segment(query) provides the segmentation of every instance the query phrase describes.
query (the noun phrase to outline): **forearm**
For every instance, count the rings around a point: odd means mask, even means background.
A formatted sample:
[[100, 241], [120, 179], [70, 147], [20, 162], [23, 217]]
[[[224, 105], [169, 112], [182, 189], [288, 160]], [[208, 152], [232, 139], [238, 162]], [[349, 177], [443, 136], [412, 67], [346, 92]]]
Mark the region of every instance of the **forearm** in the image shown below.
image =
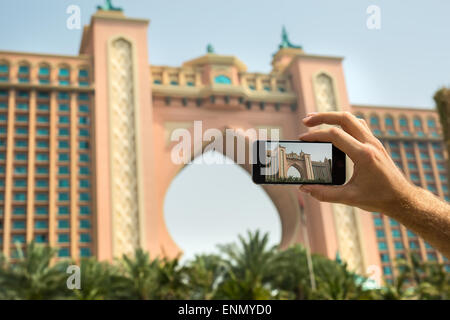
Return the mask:
[[423, 189], [413, 186], [405, 190], [404, 196], [388, 209], [385, 213], [399, 222], [409, 229], [417, 234], [448, 258], [450, 258], [450, 205], [441, 200], [431, 193]]

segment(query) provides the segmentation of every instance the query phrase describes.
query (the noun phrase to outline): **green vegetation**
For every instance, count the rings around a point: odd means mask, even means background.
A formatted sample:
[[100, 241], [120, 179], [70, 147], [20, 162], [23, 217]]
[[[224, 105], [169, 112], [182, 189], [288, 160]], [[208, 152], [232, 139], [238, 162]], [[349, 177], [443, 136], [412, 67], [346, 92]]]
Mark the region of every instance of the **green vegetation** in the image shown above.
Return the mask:
[[298, 183], [306, 183], [304, 182], [311, 183], [331, 183], [331, 180], [328, 181], [325, 179], [320, 178], [312, 180], [313, 179], [308, 179], [300, 177], [294, 177], [290, 176], [285, 178], [283, 178], [272, 176], [266, 176], [266, 182], [279, 182]]
[[66, 284], [69, 275], [65, 271], [72, 261], [51, 262], [55, 255], [55, 250], [31, 242], [17, 262], [11, 265], [5, 258], [0, 258], [0, 299], [253, 299], [448, 299], [450, 295], [450, 278], [443, 266], [435, 263], [422, 263], [413, 255], [409, 261], [398, 261], [398, 276], [395, 282], [380, 289], [364, 290], [365, 281], [348, 270], [346, 264], [327, 259], [318, 255], [312, 255], [317, 286], [316, 290], [311, 289], [305, 249], [299, 245], [283, 250], [268, 245], [268, 234], [248, 232], [246, 237], [240, 236], [236, 243], [219, 246], [218, 254], [198, 255], [193, 259], [182, 264], [176, 259], [152, 258], [148, 253], [138, 249], [132, 257], [125, 256], [111, 263], [97, 262], [94, 258], [82, 259], [79, 265], [81, 270], [81, 290], [68, 290]]
[[[444, 87], [435, 92], [434, 98], [436, 105], [437, 112], [438, 112], [442, 128], [444, 139], [444, 144], [447, 151], [450, 155], [450, 89]], [[450, 169], [450, 158], [449, 156], [447, 165]], [[450, 186], [450, 174], [447, 179]]]

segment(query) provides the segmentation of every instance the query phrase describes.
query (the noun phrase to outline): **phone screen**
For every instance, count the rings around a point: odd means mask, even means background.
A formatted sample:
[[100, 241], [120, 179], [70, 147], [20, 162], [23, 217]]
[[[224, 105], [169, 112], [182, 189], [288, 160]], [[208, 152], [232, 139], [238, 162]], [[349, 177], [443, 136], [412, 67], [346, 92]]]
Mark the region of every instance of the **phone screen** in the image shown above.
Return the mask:
[[345, 177], [345, 154], [330, 143], [324, 142], [281, 141], [258, 141], [258, 160], [256, 166], [254, 166], [253, 179], [256, 183], [267, 184], [340, 184], [344, 183]]

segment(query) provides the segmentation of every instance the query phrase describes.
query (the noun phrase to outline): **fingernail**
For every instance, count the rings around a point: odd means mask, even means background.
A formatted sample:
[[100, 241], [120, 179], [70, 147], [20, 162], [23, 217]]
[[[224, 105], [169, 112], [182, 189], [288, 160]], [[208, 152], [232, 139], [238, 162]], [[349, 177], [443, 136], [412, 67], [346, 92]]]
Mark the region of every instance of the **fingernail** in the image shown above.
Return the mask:
[[305, 116], [309, 117], [313, 116], [317, 114], [317, 112], [310, 112]]
[[302, 134], [301, 134], [297, 137], [300, 139], [307, 135], [309, 133], [307, 132]]
[[309, 194], [310, 192], [309, 188], [307, 186], [303, 185], [302, 184], [299, 188], [299, 190], [305, 193]]

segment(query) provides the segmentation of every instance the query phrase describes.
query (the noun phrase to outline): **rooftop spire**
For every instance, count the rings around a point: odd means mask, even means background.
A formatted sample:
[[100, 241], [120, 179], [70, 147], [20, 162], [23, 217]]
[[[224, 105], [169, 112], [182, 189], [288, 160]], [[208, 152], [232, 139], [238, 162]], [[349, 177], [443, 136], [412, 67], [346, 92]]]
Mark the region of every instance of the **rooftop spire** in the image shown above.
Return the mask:
[[208, 43], [207, 46], [207, 53], [215, 53], [215, 51], [211, 43]]
[[283, 24], [282, 31], [282, 38], [281, 42], [279, 46], [279, 49], [286, 48], [293, 48], [302, 49], [302, 47], [301, 46], [292, 44], [289, 40], [288, 34], [284, 25]]
[[110, 11], [123, 11], [123, 9], [118, 7], [116, 7], [112, 4], [112, 0], [105, 0], [105, 4], [102, 6], [97, 6], [98, 11], [99, 10]]

